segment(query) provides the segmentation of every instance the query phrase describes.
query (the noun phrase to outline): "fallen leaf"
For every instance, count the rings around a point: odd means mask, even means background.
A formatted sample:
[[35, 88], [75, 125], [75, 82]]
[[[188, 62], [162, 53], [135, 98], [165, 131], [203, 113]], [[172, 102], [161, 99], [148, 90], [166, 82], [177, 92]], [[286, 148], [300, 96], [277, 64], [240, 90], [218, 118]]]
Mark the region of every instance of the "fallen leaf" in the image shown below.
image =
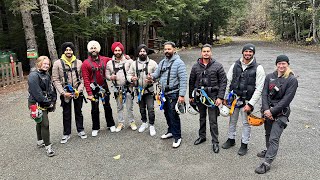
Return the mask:
[[118, 155], [113, 157], [115, 160], [119, 160], [121, 156], [122, 155]]
[[310, 126], [309, 125], [305, 125], [305, 128], [309, 128]]

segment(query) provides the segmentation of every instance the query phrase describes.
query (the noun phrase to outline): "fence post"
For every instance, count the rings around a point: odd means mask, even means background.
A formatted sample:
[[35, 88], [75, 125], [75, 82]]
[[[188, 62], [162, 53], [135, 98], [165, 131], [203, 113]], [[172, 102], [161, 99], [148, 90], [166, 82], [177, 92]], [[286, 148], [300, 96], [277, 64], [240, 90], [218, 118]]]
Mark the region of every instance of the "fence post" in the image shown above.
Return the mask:
[[5, 77], [6, 75], [6, 84], [4, 85], [9, 85], [10, 81], [9, 80], [10, 66], [7, 65], [9, 64], [5, 64], [5, 69], [6, 73]]
[[22, 63], [20, 62], [18, 62], [18, 65], [19, 77], [20, 82], [22, 82], [24, 78], [23, 75]]

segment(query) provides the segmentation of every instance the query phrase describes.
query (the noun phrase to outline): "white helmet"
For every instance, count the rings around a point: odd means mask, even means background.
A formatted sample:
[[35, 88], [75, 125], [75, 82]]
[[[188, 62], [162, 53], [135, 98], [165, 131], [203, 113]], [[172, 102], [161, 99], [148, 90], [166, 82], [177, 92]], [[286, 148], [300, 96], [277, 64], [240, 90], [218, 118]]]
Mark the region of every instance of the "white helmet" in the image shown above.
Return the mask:
[[230, 111], [230, 110], [227, 106], [223, 105], [224, 106], [220, 107], [220, 115], [225, 116], [223, 117], [228, 117], [230, 114], [229, 115]]
[[176, 113], [177, 112], [180, 116], [180, 114], [185, 114], [187, 109], [186, 108], [186, 103], [185, 102], [183, 103], [177, 102], [175, 106]]
[[187, 104], [187, 110], [190, 114], [195, 115], [196, 115], [200, 112], [199, 111], [196, 105]]

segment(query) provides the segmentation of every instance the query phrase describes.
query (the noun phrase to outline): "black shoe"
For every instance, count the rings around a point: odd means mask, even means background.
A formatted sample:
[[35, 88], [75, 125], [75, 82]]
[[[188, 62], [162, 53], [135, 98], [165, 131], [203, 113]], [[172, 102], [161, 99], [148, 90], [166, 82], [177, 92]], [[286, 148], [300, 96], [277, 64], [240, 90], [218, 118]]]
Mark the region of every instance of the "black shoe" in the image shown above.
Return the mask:
[[206, 141], [206, 138], [203, 138], [199, 137], [194, 143], [194, 145], [197, 145], [202, 143]]
[[272, 165], [268, 164], [270, 163], [264, 162], [262, 164], [255, 169], [255, 173], [260, 174], [264, 174], [270, 170], [270, 166]]
[[238, 154], [241, 156], [245, 156], [243, 155], [247, 154], [248, 148], [247, 149], [247, 144], [241, 143], [241, 146], [238, 152]]
[[260, 158], [265, 158], [265, 157], [267, 150], [262, 150], [261, 152], [257, 153], [257, 156]]
[[228, 137], [228, 139], [222, 146], [223, 149], [228, 149], [233, 146], [235, 145], [235, 139], [229, 139]]
[[213, 152], [215, 153], [219, 153], [219, 144], [215, 143], [214, 145], [213, 143]]

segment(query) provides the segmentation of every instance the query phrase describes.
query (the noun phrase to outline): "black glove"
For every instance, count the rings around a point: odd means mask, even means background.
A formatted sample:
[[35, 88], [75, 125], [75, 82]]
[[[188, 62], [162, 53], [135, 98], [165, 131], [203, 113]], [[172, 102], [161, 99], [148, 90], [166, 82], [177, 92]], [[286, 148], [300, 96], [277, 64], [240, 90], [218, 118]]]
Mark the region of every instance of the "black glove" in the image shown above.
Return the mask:
[[54, 112], [56, 108], [56, 103], [53, 103], [47, 108], [48, 112]]

